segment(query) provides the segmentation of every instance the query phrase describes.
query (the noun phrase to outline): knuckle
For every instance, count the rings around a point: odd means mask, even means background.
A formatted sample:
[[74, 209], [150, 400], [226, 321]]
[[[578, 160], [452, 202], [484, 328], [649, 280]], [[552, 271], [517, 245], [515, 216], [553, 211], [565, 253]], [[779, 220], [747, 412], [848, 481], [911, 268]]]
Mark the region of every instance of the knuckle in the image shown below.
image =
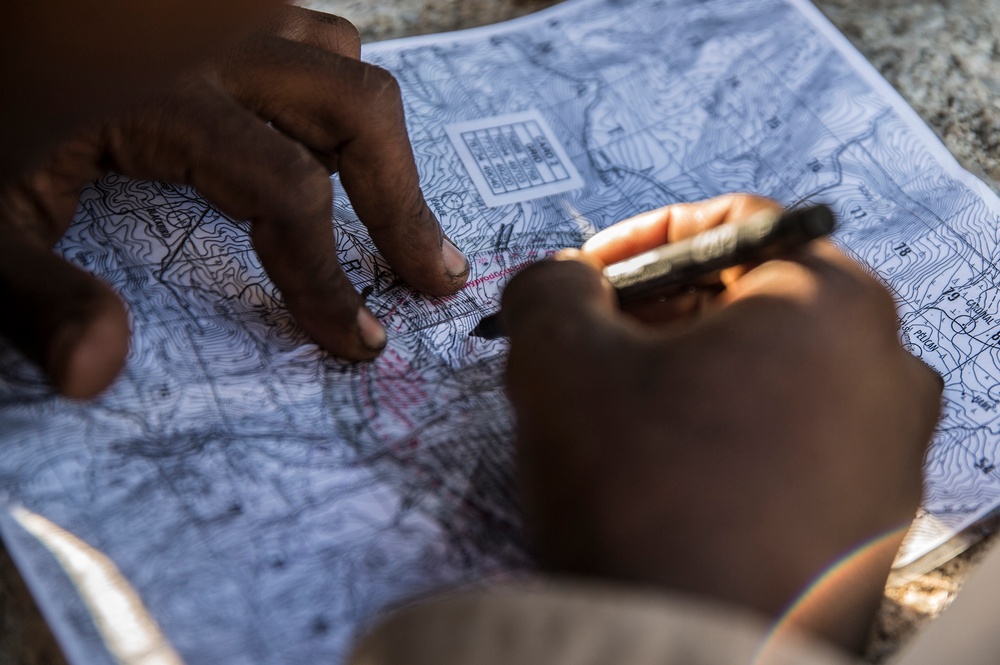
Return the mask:
[[[396, 246], [401, 253], [418, 256], [427, 251], [440, 251], [442, 236], [440, 224], [428, 206], [418, 183], [404, 177], [397, 180], [393, 185], [399, 189], [391, 194], [391, 199], [387, 195], [381, 198], [381, 205], [386, 205], [391, 201], [393, 214], [370, 217], [365, 219], [365, 224], [371, 234], [377, 235]], [[365, 203], [359, 202], [355, 206], [361, 208]]]
[[309, 279], [304, 284], [308, 287], [291, 290], [284, 294], [289, 307], [296, 311], [331, 311], [341, 324], [347, 326], [353, 325], [360, 299], [352, 284], [340, 266], [335, 255], [318, 252], [314, 252], [305, 257], [300, 257], [299, 269], [303, 275], [307, 275]]
[[360, 135], [384, 137], [389, 134], [394, 138], [406, 135], [402, 97], [400, 87], [393, 75], [384, 69], [368, 63], [346, 59], [341, 59], [329, 73], [335, 88], [341, 89], [353, 99], [349, 109], [350, 136], [355, 137]]
[[824, 288], [830, 296], [829, 300], [846, 316], [862, 325], [872, 327], [890, 335], [895, 339], [897, 326], [896, 304], [886, 286], [867, 270], [848, 257], [829, 242], [819, 242], [814, 253], [821, 258], [813, 267]]
[[731, 202], [733, 213], [733, 218], [738, 220], [748, 217], [753, 214], [765, 210], [771, 210], [780, 211], [783, 207], [781, 204], [773, 199], [750, 193], [736, 193], [729, 196]]
[[578, 339], [583, 331], [581, 314], [586, 307], [585, 303], [604, 297], [605, 286], [597, 272], [586, 264], [578, 261], [560, 261], [546, 260], [528, 267], [512, 279], [504, 290], [501, 309], [507, 322], [513, 323], [518, 327], [532, 328], [534, 335], [540, 335], [551, 340], [561, 340], [569, 344]]
[[857, 309], [858, 315], [874, 327], [878, 327], [895, 342], [897, 335], [897, 315], [895, 302], [885, 286], [868, 273], [859, 270], [854, 281], [854, 288], [850, 289], [849, 296]]
[[366, 64], [363, 65], [360, 91], [368, 103], [380, 110], [390, 110], [401, 109], [402, 100], [400, 86], [394, 76], [386, 70], [375, 65]]
[[343, 55], [357, 57], [360, 53], [361, 40], [359, 30], [349, 21], [341, 17], [303, 8], [296, 7], [296, 21], [300, 33], [297, 40], [326, 48], [331, 51]]
[[333, 39], [335, 44], [348, 44], [352, 42], [360, 43], [360, 36], [356, 27], [349, 21], [342, 17], [294, 5], [286, 5], [267, 32], [290, 40], [319, 43]]
[[545, 300], [552, 292], [575, 287], [570, 282], [585, 282], [584, 272], [587, 268], [582, 263], [567, 261], [561, 262], [546, 260], [532, 264], [514, 276], [503, 292], [504, 306], [514, 306], [524, 302], [529, 303], [540, 300]]
[[850, 308], [855, 315], [871, 321], [888, 322], [894, 327], [895, 315], [895, 304], [886, 288], [873, 277], [859, 269], [851, 272], [842, 271], [838, 272], [839, 279], [833, 282], [840, 300], [846, 308]]
[[360, 32], [355, 25], [346, 19], [338, 16], [324, 15], [332, 24], [332, 28], [336, 33], [337, 43], [345, 46], [352, 54], [360, 52], [361, 42]]
[[273, 189], [274, 202], [284, 211], [294, 210], [307, 217], [321, 213], [325, 214], [331, 206], [331, 187], [329, 176], [321, 163], [303, 146], [289, 142], [287, 148], [279, 159], [271, 161], [275, 173], [279, 174], [280, 182]]

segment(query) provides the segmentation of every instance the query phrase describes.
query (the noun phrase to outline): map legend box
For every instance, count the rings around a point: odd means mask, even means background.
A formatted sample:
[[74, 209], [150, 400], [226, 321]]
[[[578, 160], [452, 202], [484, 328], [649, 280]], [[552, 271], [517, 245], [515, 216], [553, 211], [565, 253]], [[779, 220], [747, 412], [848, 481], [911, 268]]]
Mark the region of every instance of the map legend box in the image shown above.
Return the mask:
[[462, 162], [487, 206], [492, 207], [513, 204], [582, 188], [585, 183], [538, 109], [522, 112], [480, 119], [448, 125], [445, 129]]

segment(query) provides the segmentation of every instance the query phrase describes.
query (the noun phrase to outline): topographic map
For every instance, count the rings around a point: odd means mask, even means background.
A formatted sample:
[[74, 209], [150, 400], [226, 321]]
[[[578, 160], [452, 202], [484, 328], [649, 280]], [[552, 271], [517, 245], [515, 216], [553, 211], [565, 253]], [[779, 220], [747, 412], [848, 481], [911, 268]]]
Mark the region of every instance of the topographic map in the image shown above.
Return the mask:
[[[836, 242], [883, 279], [898, 299], [902, 339], [909, 349], [946, 377], [944, 420], [926, 461], [926, 502], [902, 560], [919, 556], [1000, 503], [997, 446], [1000, 424], [999, 203], [984, 185], [961, 170], [917, 117], [810, 4], [791, 0], [576, 0], [536, 15], [491, 28], [374, 45], [363, 56], [399, 77], [425, 193], [447, 232], [473, 261], [468, 287], [453, 297], [436, 300], [418, 296], [393, 276], [336, 186], [336, 217], [343, 264], [391, 335], [385, 354], [368, 365], [341, 363], [317, 349], [292, 322], [249, 244], [245, 223], [227, 219], [188, 188], [108, 176], [85, 190], [76, 219], [57, 251], [113, 283], [129, 306], [135, 340], [124, 374], [103, 397], [85, 404], [60, 399], [16, 352], [0, 345], [0, 484], [7, 506], [43, 516], [107, 555], [134, 588], [186, 663], [308, 663], [341, 661], [355, 633], [392, 602], [438, 588], [531, 574], [511, 485], [513, 423], [501, 384], [506, 343], [468, 336], [482, 315], [496, 310], [501, 287], [521, 267], [640, 210], [741, 190], [772, 196], [792, 206], [826, 201], [841, 217]], [[112, 662], [94, 625], [66, 576], [33, 536], [10, 517], [1, 520], [4, 538], [73, 663]]]

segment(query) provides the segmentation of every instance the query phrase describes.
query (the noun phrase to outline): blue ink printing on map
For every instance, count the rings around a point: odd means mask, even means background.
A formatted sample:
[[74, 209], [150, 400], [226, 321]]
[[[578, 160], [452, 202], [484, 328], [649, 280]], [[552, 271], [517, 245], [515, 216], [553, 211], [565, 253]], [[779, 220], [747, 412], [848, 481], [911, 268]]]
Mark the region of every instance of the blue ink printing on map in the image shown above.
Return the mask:
[[[133, 586], [187, 664], [341, 662], [354, 636], [395, 601], [436, 588], [531, 575], [511, 480], [513, 421], [501, 382], [506, 343], [467, 336], [484, 312], [497, 310], [500, 290], [518, 269], [619, 220], [665, 204], [745, 190], [795, 205], [828, 203], [842, 221], [834, 240], [891, 288], [900, 308], [901, 335], [906, 347], [946, 377], [944, 419], [926, 460], [926, 502], [903, 558], [917, 556], [1000, 503], [997, 445], [1000, 428], [1000, 229], [996, 196], [960, 168], [928, 129], [812, 6], [802, 0], [578, 0], [500, 26], [368, 46], [363, 55], [398, 77], [425, 196], [449, 235], [470, 257], [472, 272], [465, 290], [446, 299], [421, 298], [399, 281], [379, 255], [335, 180], [339, 251], [346, 272], [390, 333], [388, 348], [369, 364], [342, 363], [324, 354], [294, 325], [250, 245], [245, 224], [228, 219], [188, 188], [109, 176], [85, 189], [76, 219], [56, 251], [115, 286], [129, 306], [134, 341], [124, 374], [104, 396], [86, 404], [56, 398], [36, 371], [6, 345], [0, 345], [0, 486], [8, 506], [23, 505], [109, 555]], [[73, 588], [28, 534], [0, 519], [4, 537], [73, 663], [111, 663]]]
[[524, 112], [452, 124], [444, 127], [457, 153], [485, 204], [490, 207], [513, 204], [562, 193], [584, 187], [584, 181], [538, 109], [531, 109]]

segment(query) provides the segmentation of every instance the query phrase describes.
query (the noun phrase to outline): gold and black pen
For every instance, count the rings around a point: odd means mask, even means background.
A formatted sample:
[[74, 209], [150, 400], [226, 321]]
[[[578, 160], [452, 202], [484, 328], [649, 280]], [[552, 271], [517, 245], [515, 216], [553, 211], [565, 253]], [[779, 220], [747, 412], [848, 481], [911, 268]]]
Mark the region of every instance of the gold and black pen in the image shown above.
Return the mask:
[[[707, 276], [724, 269], [747, 263], [758, 263], [779, 257], [813, 240], [830, 234], [837, 223], [829, 207], [820, 205], [780, 213], [768, 211], [759, 213], [742, 222], [721, 225], [684, 240], [664, 245], [605, 267], [602, 273], [614, 287], [621, 303], [629, 303], [667, 292], [681, 286], [693, 284]], [[495, 339], [506, 335], [500, 317], [498, 312], [482, 319], [469, 335], [488, 339]]]

